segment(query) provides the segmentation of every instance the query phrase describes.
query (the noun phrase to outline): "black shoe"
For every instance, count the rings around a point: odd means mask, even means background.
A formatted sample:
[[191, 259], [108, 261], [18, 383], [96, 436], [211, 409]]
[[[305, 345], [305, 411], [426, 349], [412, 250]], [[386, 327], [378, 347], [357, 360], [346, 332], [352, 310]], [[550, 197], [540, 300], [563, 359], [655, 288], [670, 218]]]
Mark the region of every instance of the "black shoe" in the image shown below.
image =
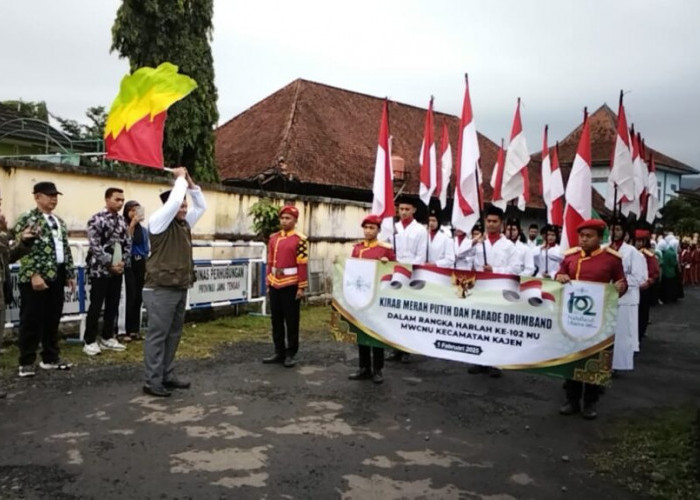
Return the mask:
[[578, 403], [573, 403], [568, 401], [560, 407], [559, 412], [562, 415], [569, 416], [580, 412], [580, 407]]
[[192, 382], [180, 379], [175, 378], [168, 380], [163, 383], [164, 388], [169, 389], [187, 389], [191, 387], [191, 383]]
[[371, 373], [368, 369], [364, 368], [363, 368], [349, 375], [348, 378], [350, 380], [361, 380], [373, 378]]
[[581, 414], [583, 418], [588, 420], [592, 420], [596, 419], [597, 416], [596, 405], [592, 403], [588, 403], [590, 404], [585, 404]]
[[170, 397], [172, 393], [163, 387], [152, 387], [144, 384], [143, 389], [144, 394], [145, 394], [157, 397]]
[[502, 377], [502, 370], [494, 367], [489, 367], [488, 370], [489, 376], [492, 378], [498, 378]]
[[471, 374], [478, 374], [483, 373], [487, 371], [488, 367], [487, 367], [480, 365], [471, 365], [468, 369], [468, 373]]
[[294, 358], [294, 356], [288, 356], [283, 360], [284, 367], [289, 368], [293, 367], [296, 365], [296, 361]]
[[284, 356], [279, 354], [275, 354], [275, 355], [265, 358], [262, 361], [263, 364], [281, 364], [285, 361], [285, 357]]
[[372, 376], [372, 382], [375, 384], [382, 384], [384, 380], [381, 370], [376, 370]]

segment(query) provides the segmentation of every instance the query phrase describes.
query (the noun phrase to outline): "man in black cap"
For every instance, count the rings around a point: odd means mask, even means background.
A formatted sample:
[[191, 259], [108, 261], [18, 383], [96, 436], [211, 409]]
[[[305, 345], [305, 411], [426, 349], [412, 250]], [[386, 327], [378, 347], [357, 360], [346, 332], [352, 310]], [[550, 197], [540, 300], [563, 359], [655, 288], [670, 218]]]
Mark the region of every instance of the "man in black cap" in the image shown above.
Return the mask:
[[53, 182], [40, 182], [34, 185], [33, 191], [36, 208], [20, 216], [13, 229], [14, 235], [19, 235], [29, 228], [37, 237], [29, 253], [20, 260], [19, 285], [21, 300], [19, 338], [19, 377], [30, 377], [35, 375], [34, 365], [38, 344], [42, 345], [40, 368], [47, 370], [67, 370], [71, 366], [61, 361], [58, 340], [58, 328], [63, 308], [66, 285], [74, 294], [76, 285], [72, 255], [68, 241], [68, 231], [65, 222], [53, 213], [58, 201], [59, 192]]

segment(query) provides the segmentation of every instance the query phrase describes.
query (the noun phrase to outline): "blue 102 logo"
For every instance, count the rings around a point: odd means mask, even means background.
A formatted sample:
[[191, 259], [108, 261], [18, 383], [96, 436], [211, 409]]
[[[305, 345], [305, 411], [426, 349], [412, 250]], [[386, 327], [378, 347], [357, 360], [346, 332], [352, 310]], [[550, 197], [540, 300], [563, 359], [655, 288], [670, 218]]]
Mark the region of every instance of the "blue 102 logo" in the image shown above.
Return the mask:
[[588, 316], [594, 316], [597, 314], [592, 311], [594, 305], [594, 301], [592, 297], [588, 295], [578, 295], [572, 291], [569, 295], [569, 299], [567, 305], [569, 314], [582, 314]]

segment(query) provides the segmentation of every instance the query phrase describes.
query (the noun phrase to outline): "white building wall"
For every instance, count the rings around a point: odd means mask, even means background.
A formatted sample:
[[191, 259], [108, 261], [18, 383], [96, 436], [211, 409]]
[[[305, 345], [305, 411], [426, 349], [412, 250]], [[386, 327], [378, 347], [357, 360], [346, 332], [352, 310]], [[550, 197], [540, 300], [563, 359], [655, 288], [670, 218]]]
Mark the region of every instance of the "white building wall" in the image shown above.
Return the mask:
[[[678, 196], [676, 191], [680, 189], [681, 179], [681, 175], [667, 171], [657, 167], [657, 196], [660, 202], [660, 209], [670, 200]], [[605, 197], [607, 193], [607, 180], [609, 172], [609, 167], [603, 167], [597, 166], [592, 168], [592, 179], [593, 187], [601, 196]]]

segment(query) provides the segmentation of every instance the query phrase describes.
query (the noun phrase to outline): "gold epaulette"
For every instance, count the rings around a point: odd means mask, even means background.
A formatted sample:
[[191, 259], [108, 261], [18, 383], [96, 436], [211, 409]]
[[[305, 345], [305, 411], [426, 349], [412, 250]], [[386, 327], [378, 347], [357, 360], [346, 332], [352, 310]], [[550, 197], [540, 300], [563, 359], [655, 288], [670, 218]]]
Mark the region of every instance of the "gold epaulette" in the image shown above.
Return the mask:
[[301, 239], [306, 240], [308, 239], [306, 235], [303, 233], [299, 232], [295, 230], [295, 234], [299, 236]]
[[571, 248], [565, 252], [564, 253], [565, 256], [572, 255], [581, 251], [581, 248], [579, 247], [573, 247]]
[[393, 249], [393, 245], [387, 242], [383, 241], [378, 241], [378, 246], [380, 246], [383, 248], [389, 249]]
[[622, 259], [622, 255], [620, 253], [609, 246], [606, 246], [605, 249], [607, 252], [621, 259]]

